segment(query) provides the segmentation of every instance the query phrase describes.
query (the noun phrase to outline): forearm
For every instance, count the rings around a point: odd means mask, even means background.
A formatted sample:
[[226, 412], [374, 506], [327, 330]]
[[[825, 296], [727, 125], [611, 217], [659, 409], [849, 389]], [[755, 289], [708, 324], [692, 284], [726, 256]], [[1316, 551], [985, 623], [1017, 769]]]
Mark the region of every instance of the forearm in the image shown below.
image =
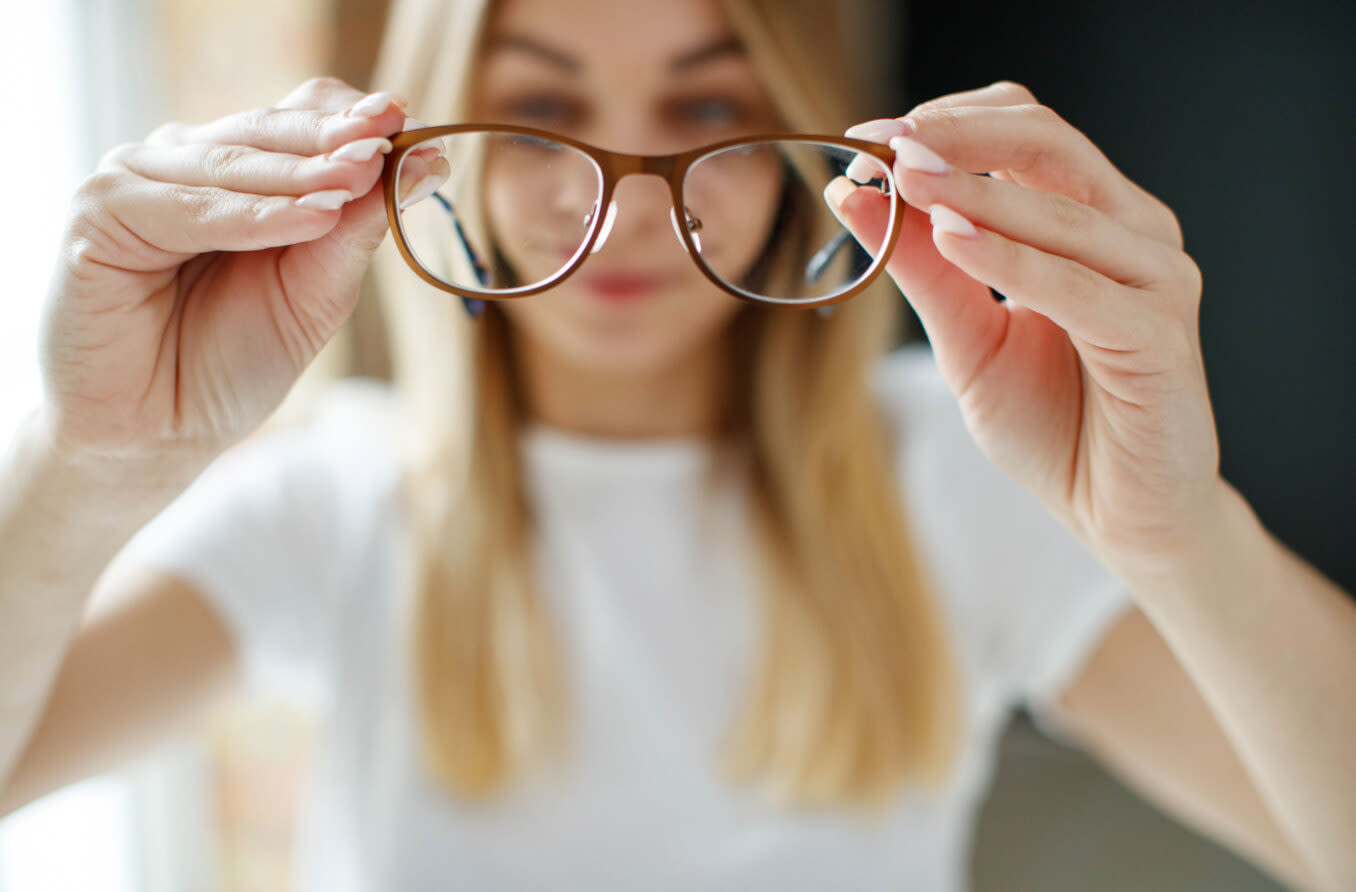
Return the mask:
[[191, 471], [149, 465], [140, 471], [130, 466], [97, 468], [63, 459], [51, 447], [42, 415], [34, 411], [0, 452], [0, 789], [4, 784], [39, 717], [51, 686], [101, 573], [123, 545], [191, 480]]
[[1222, 484], [1218, 519], [1192, 553], [1169, 569], [1120, 564], [1117, 568], [1210, 705], [1272, 811], [1325, 889], [1356, 889], [1356, 723], [1356, 603], [1267, 532], [1244, 499], [1229, 484]]

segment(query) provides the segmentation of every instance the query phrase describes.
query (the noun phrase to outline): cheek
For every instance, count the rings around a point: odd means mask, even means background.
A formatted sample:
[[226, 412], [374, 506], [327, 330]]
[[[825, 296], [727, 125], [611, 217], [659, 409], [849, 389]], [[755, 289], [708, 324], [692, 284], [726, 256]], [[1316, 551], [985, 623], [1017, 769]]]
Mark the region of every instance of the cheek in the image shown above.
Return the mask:
[[592, 171], [569, 171], [568, 177], [553, 171], [508, 169], [501, 165], [491, 165], [486, 169], [485, 204], [491, 233], [499, 252], [515, 271], [520, 284], [527, 285], [549, 278], [562, 268], [587, 237], [590, 214], [596, 208], [598, 187]]
[[701, 241], [703, 259], [717, 276], [732, 284], [742, 284], [744, 277], [761, 256], [776, 220], [784, 181], [784, 168], [778, 163], [768, 163], [728, 172], [726, 176], [710, 176], [692, 184], [688, 196], [690, 211], [702, 221], [697, 236]]

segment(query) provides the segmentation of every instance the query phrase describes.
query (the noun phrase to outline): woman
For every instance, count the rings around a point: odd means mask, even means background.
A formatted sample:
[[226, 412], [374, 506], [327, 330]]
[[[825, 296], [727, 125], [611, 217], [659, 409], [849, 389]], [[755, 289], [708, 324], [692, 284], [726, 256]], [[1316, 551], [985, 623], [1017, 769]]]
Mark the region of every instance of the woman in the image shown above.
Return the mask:
[[[389, 137], [425, 118], [521, 124], [617, 151], [658, 156], [769, 128], [832, 133], [861, 118], [830, 4], [509, 0], [495, 4], [398, 2], [377, 79], [390, 92], [364, 97], [334, 80], [307, 82], [279, 106], [196, 127], [173, 125], [110, 154], [79, 194], [42, 341], [48, 396], [9, 455], [0, 510], [0, 643], [7, 810], [112, 761], [220, 688], [234, 672], [298, 681], [327, 699], [331, 715], [304, 824], [301, 888], [964, 888], [967, 840], [1006, 708], [1023, 699], [1164, 806], [1299, 888], [1350, 888], [1353, 879], [1356, 610], [1270, 537], [1222, 478], [1196, 328], [1200, 283], [1171, 211], [1120, 175], [1090, 143], [1015, 83], [994, 84], [846, 131], [893, 148], [895, 186], [909, 206], [885, 270], [917, 309], [935, 351], [880, 358], [893, 330], [890, 293], [864, 293], [822, 314], [735, 301], [697, 272], [663, 187], [650, 177], [622, 179], [605, 243], [560, 287], [531, 298], [489, 302], [478, 319], [388, 255], [379, 258], [396, 341], [401, 396], [354, 384], [335, 389], [313, 426], [257, 438], [214, 460], [257, 428], [352, 310], [358, 279], [386, 232], [380, 177]], [[881, 204], [859, 190], [834, 209], [864, 244], [879, 243]], [[95, 583], [121, 605], [68, 642]], [[498, 244], [497, 262], [521, 275], [526, 262]]]

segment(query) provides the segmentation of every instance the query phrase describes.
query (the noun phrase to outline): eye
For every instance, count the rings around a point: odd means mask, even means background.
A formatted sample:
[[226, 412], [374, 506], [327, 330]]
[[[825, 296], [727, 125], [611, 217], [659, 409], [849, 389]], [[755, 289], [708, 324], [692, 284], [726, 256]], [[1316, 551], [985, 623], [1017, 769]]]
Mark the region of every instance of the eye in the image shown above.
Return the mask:
[[682, 123], [711, 128], [728, 128], [738, 125], [746, 119], [747, 115], [741, 103], [722, 97], [696, 97], [677, 101], [673, 110], [676, 118]]
[[562, 151], [566, 146], [556, 142], [522, 134], [499, 134], [498, 141], [505, 147], [552, 153]]
[[501, 107], [503, 116], [509, 119], [526, 123], [536, 126], [550, 126], [558, 128], [568, 125], [578, 120], [582, 112], [577, 102], [567, 97], [541, 94], [523, 96], [502, 102]]

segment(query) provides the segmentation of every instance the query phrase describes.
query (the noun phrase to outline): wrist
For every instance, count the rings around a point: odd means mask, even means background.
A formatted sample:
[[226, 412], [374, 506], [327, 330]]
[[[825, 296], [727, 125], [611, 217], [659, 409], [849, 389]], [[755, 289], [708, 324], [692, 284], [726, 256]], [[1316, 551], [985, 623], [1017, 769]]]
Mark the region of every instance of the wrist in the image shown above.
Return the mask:
[[196, 451], [175, 453], [131, 452], [122, 455], [98, 454], [65, 441], [60, 436], [51, 411], [45, 405], [34, 409], [20, 426], [15, 445], [21, 462], [34, 484], [53, 494], [63, 493], [86, 500], [112, 499], [132, 507], [142, 504], [162, 505], [171, 500], [210, 464], [213, 457]]
[[1271, 540], [1247, 501], [1233, 486], [1221, 477], [1203, 504], [1196, 520], [1168, 545], [1151, 552], [1114, 552], [1100, 554], [1101, 559], [1140, 596], [1149, 596], [1155, 592], [1179, 595], [1216, 588], [1220, 580], [1242, 570], [1245, 564], [1263, 554]]

